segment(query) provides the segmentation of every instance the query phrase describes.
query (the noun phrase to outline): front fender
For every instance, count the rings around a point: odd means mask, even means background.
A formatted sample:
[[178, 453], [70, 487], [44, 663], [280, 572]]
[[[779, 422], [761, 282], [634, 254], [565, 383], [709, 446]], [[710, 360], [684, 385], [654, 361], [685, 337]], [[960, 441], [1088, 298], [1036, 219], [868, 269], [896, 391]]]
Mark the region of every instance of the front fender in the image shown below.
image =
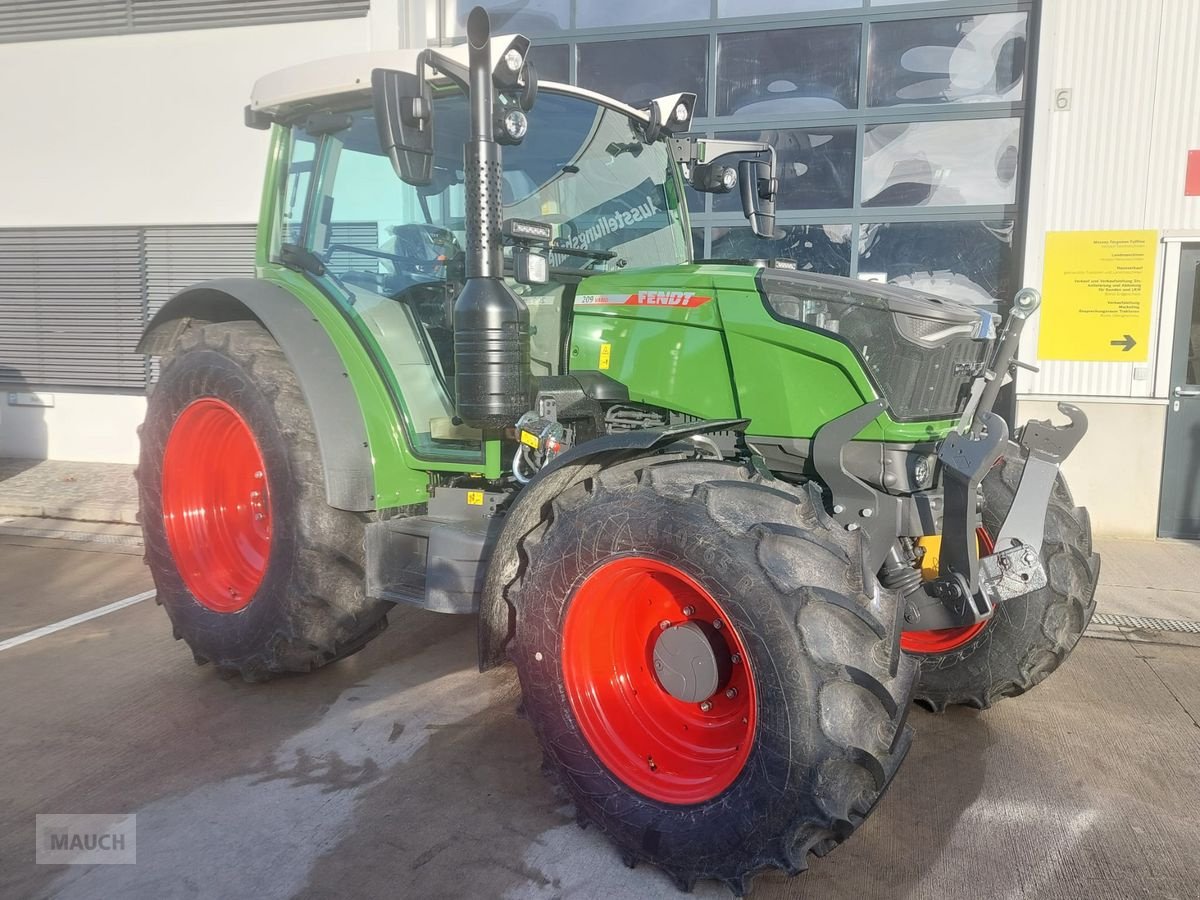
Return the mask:
[[516, 550], [521, 539], [541, 521], [547, 504], [569, 487], [616, 463], [654, 454], [693, 436], [728, 431], [743, 431], [750, 421], [745, 419], [707, 420], [664, 428], [642, 429], [602, 437], [577, 446], [556, 458], [542, 469], [521, 491], [508, 512], [493, 552], [480, 601], [478, 646], [480, 671], [487, 671], [503, 662], [505, 648], [513, 633], [515, 625], [514, 612], [505, 599], [504, 590], [516, 576], [520, 561]]

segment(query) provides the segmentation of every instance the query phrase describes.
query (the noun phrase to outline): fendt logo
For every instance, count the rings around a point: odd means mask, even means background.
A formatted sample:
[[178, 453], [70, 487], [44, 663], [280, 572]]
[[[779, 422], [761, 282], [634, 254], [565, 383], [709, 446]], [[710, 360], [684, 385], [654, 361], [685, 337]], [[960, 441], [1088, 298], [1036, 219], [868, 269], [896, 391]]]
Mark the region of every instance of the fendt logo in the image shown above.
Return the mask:
[[697, 295], [692, 292], [643, 291], [627, 295], [581, 295], [576, 298], [575, 305], [579, 306], [596, 305], [650, 306], [694, 308], [710, 302], [713, 297], [705, 295]]

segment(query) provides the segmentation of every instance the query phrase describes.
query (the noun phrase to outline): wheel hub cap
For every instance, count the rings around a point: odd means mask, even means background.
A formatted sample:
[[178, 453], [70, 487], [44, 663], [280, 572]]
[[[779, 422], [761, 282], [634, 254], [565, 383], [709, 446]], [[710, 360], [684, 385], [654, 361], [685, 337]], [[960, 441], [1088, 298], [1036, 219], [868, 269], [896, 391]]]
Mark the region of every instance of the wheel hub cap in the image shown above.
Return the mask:
[[191, 402], [178, 416], [169, 435], [163, 457], [162, 501], [164, 526], [171, 552], [185, 585], [201, 604], [217, 612], [232, 613], [248, 606], [266, 573], [272, 537], [271, 504], [263, 456], [248, 423], [230, 404], [208, 396]]
[[[723, 643], [718, 645], [698, 623], [689, 621], [662, 631], [655, 642], [653, 656], [655, 673], [661, 687], [678, 700], [695, 703], [707, 700], [716, 692], [722, 677], [722, 667], [727, 678], [729, 667], [729, 654]], [[726, 665], [720, 667], [721, 656]]]

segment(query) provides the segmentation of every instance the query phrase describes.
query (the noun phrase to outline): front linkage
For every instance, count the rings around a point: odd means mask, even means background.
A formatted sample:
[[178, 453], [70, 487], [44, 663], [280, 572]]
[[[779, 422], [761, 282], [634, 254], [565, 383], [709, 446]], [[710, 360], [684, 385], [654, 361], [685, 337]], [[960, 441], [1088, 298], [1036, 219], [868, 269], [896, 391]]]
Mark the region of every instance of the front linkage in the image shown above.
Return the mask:
[[[977, 541], [982, 523], [978, 495], [983, 478], [1002, 455], [1009, 440], [1008, 426], [993, 409], [1004, 376], [1025, 365], [1015, 358], [1024, 324], [1041, 303], [1039, 294], [1027, 288], [1015, 296], [1012, 311], [988, 364], [972, 385], [971, 398], [957, 428], [938, 444], [942, 488], [900, 496], [887, 494], [848, 471], [841, 456], [844, 446], [885, 409], [882, 399], [867, 403], [826, 424], [813, 440], [813, 462], [829, 493], [829, 513], [848, 531], [862, 530], [868, 542], [868, 564], [893, 576], [885, 579], [905, 594], [904, 631], [926, 631], [967, 627], [991, 618], [998, 603], [1045, 588], [1048, 578], [1041, 555], [1047, 506], [1061, 465], [1087, 431], [1086, 415], [1074, 405], [1059, 402], [1058, 409], [1071, 420], [1066, 426], [1053, 426], [1047, 421], [1030, 421], [1020, 431], [1019, 444], [1024, 466], [1016, 497], [995, 539], [994, 551], [981, 559]], [[925, 582], [906, 560], [898, 538], [942, 535], [937, 577]]]

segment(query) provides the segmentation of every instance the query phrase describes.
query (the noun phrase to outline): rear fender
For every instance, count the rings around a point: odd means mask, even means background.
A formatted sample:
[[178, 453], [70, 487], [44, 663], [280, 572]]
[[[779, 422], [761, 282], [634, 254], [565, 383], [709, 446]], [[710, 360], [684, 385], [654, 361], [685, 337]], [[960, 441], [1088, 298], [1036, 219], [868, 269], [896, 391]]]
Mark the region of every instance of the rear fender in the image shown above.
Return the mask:
[[324, 472], [327, 502], [333, 507], [351, 511], [368, 511], [375, 508], [374, 470], [366, 428], [357, 399], [342, 360], [330, 337], [301, 301], [284, 288], [269, 282], [244, 277], [206, 281], [174, 295], [152, 318], [137, 347], [148, 355], [165, 355], [189, 327], [212, 323], [253, 319], [264, 325], [278, 343], [296, 374], [313, 419]]

